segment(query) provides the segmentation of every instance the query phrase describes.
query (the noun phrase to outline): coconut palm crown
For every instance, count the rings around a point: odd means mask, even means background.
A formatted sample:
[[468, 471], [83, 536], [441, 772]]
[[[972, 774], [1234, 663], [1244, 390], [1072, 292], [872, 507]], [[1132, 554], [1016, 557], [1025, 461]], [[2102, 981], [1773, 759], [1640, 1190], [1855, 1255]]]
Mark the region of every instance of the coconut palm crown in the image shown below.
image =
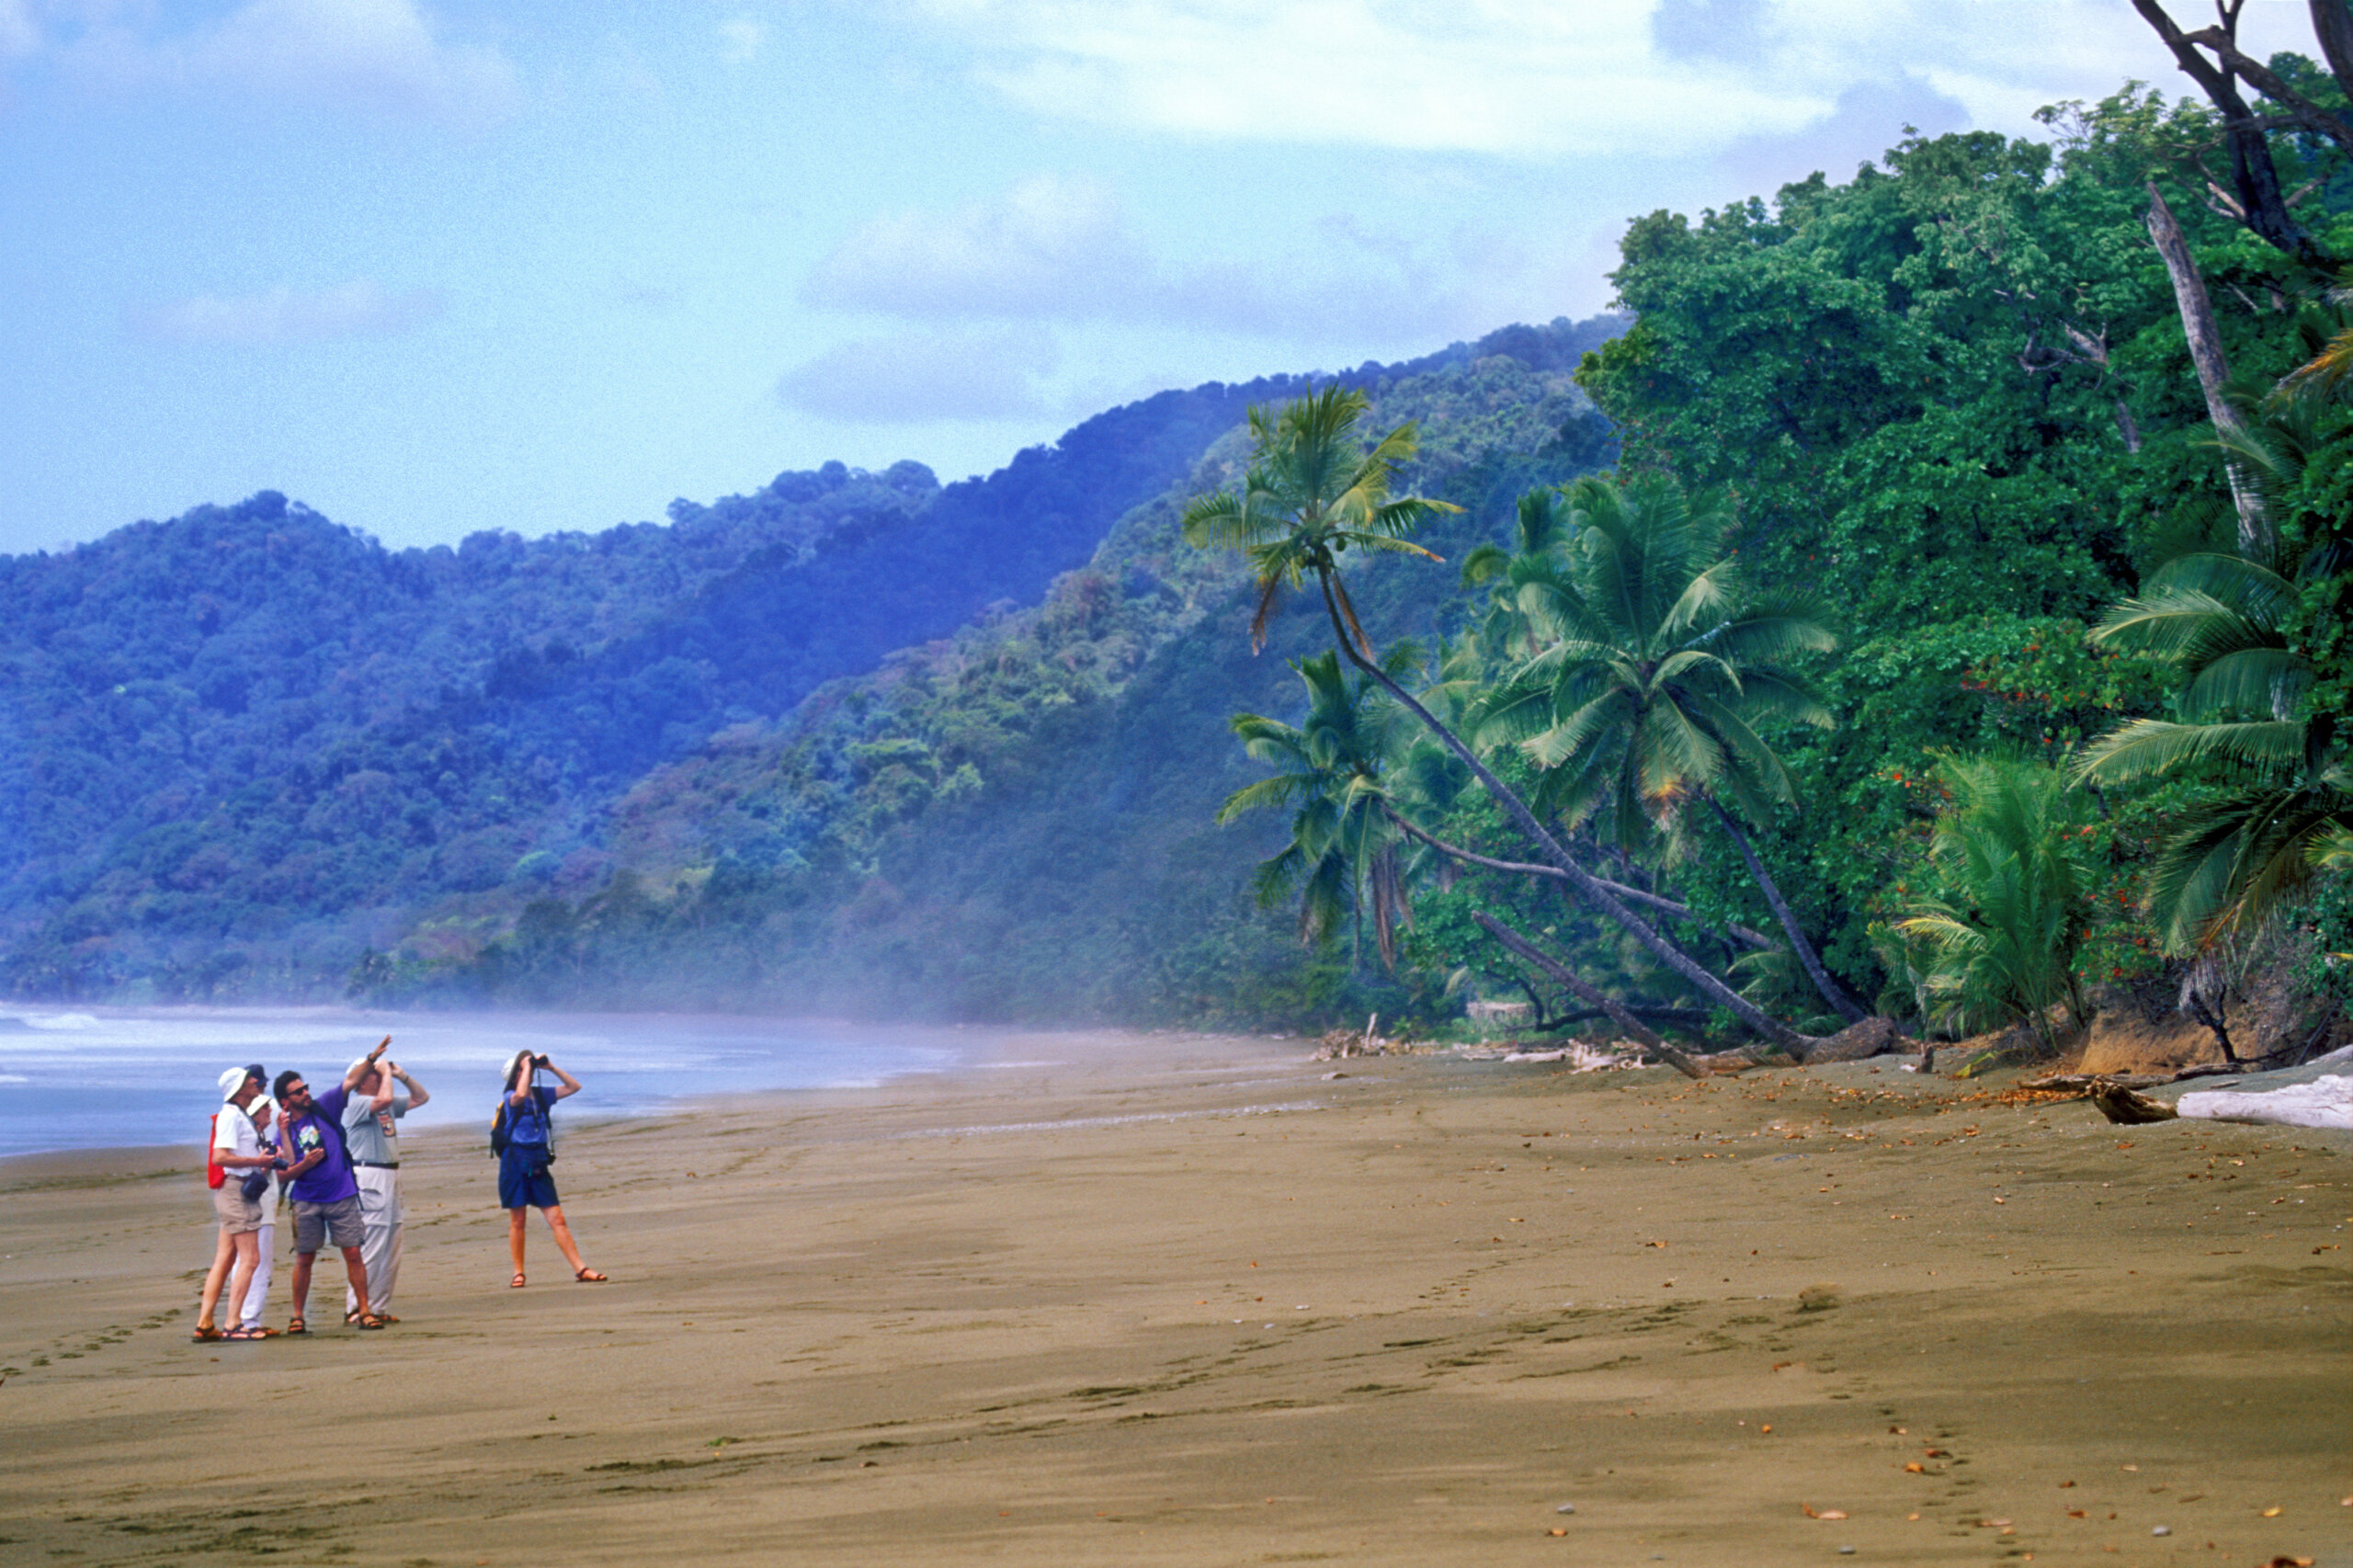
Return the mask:
[[1545, 772], [1543, 803], [1574, 823], [1592, 819], [1604, 835], [1631, 848], [1653, 828], [1673, 829], [1684, 801], [1726, 795], [1754, 816], [1794, 797], [1787, 769], [1755, 726], [1771, 719], [1829, 727], [1830, 715], [1789, 662], [1800, 653], [1832, 650], [1836, 641], [1808, 603], [1790, 596], [1749, 599], [1743, 595], [1729, 540], [1733, 518], [1713, 494], [1691, 499], [1668, 477], [1645, 474], [1621, 483], [1593, 476], [1578, 481], [1566, 494], [1575, 537], [1562, 572], [1523, 574], [1517, 600], [1546, 644], [1506, 674], [1482, 717], [1482, 741], [1517, 741]]
[[1417, 429], [1406, 422], [1365, 449], [1358, 431], [1370, 403], [1362, 392], [1336, 384], [1273, 411], [1258, 405], [1247, 413], [1254, 458], [1239, 492], [1221, 491], [1200, 496], [1188, 506], [1181, 519], [1185, 539], [1193, 545], [1243, 550], [1256, 572], [1260, 593], [1250, 625], [1254, 650], [1264, 647], [1267, 626], [1282, 594], [1313, 575], [1358, 650], [1369, 659], [1375, 656], [1339, 575], [1340, 558], [1347, 550], [1409, 552], [1435, 561], [1440, 558], [1405, 538], [1431, 516], [1461, 508], [1426, 497], [1392, 497], [1393, 470], [1417, 451]]
[[[1382, 963], [1394, 966], [1394, 928], [1411, 913], [1399, 853], [1403, 836], [1391, 822], [1387, 776], [1411, 743], [1412, 720], [1367, 678], [1347, 679], [1336, 653], [1330, 651], [1294, 665], [1309, 692], [1308, 710], [1298, 727], [1255, 714], [1238, 714], [1229, 722], [1251, 756], [1279, 770], [1230, 795], [1216, 814], [1221, 826], [1253, 810], [1292, 808], [1290, 843], [1258, 867], [1254, 887], [1262, 906], [1272, 906], [1296, 888], [1300, 892], [1299, 932], [1303, 942], [1317, 943], [1353, 915], [1359, 934], [1369, 914]], [[1400, 675], [1417, 656], [1409, 645], [1391, 653], [1390, 668]]]

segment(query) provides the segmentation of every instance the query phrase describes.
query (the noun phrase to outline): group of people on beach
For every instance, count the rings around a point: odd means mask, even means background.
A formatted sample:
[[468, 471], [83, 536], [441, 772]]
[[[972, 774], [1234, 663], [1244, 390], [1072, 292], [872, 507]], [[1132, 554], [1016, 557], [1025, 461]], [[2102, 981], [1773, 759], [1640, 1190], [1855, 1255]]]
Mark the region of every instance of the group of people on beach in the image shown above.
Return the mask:
[[[219, 1227], [217, 1245], [202, 1288], [195, 1341], [246, 1341], [279, 1335], [262, 1322], [273, 1275], [278, 1201], [291, 1209], [294, 1236], [291, 1316], [283, 1334], [306, 1336], [308, 1298], [316, 1255], [330, 1244], [342, 1255], [347, 1279], [345, 1325], [378, 1331], [400, 1321], [390, 1310], [400, 1271], [402, 1216], [398, 1122], [430, 1096], [410, 1073], [386, 1058], [390, 1036], [348, 1067], [337, 1085], [314, 1095], [300, 1071], [282, 1070], [271, 1083], [260, 1063], [226, 1069], [218, 1079], [222, 1099], [209, 1139], [208, 1183]], [[539, 1208], [579, 1282], [604, 1283], [608, 1277], [585, 1265], [564, 1218], [549, 1168], [553, 1159], [552, 1105], [580, 1090], [580, 1083], [542, 1055], [521, 1051], [507, 1064], [491, 1140], [499, 1155], [498, 1200], [508, 1212], [513, 1288], [523, 1288], [527, 1210]], [[539, 1082], [542, 1070], [558, 1081], [551, 1086]]]

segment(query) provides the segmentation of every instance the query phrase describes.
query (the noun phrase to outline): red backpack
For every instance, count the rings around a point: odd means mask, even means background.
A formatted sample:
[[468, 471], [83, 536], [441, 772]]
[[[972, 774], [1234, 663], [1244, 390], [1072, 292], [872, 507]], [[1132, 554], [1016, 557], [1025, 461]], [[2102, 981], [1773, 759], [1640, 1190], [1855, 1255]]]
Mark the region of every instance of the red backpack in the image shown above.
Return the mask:
[[207, 1182], [209, 1187], [218, 1189], [225, 1185], [225, 1168], [217, 1163], [217, 1134], [218, 1112], [208, 1122], [207, 1158]]

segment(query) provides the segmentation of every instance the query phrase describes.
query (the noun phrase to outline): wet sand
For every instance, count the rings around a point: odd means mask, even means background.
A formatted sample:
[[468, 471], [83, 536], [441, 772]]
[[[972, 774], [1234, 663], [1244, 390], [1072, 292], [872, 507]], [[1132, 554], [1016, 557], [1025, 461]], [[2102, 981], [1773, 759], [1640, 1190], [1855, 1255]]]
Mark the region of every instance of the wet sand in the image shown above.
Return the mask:
[[213, 1230], [191, 1150], [38, 1157], [0, 1166], [0, 1561], [32, 1563], [329, 1562], [467, 1568], [605, 1563], [2353, 1563], [2353, 1300], [2347, 1251], [2353, 1141], [2343, 1134], [2182, 1122], [2116, 1130], [2082, 1104], [2018, 1108], [1878, 1063], [1711, 1082], [1417, 1057], [1311, 1065], [1301, 1043], [1145, 1035], [1009, 1037], [998, 1064], [960, 1075], [571, 1129], [555, 1168], [568, 1214], [607, 1286], [574, 1285], [535, 1219], [529, 1287], [512, 1290], [491, 1160], [468, 1136], [416, 1134], [405, 1153], [409, 1221], [396, 1328], [363, 1335], [325, 1320], [313, 1339], [192, 1345], [193, 1296]]

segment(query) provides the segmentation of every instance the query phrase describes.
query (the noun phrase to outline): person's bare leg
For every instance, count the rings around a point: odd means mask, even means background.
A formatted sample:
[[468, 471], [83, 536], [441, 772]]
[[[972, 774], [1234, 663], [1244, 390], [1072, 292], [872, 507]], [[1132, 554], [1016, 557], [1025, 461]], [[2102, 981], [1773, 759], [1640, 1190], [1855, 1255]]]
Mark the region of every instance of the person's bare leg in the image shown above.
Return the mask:
[[233, 1244], [235, 1256], [233, 1275], [228, 1287], [227, 1298], [231, 1304], [234, 1328], [243, 1326], [243, 1303], [258, 1264], [258, 1233], [245, 1231], [229, 1238]]
[[586, 1267], [559, 1204], [542, 1210], [556, 1243], [577, 1276]]
[[217, 1304], [236, 1251], [234, 1240], [223, 1225], [218, 1234], [215, 1256], [209, 1268], [201, 1292], [197, 1331], [200, 1334], [214, 1329]]
[[350, 1290], [357, 1301], [356, 1315], [362, 1318], [373, 1315], [369, 1302], [366, 1267], [360, 1248], [356, 1245], [340, 1248], [345, 1263]]
[[290, 1278], [291, 1319], [306, 1323], [306, 1302], [315, 1255], [312, 1253], [297, 1252]]
[[518, 1207], [509, 1210], [509, 1244], [515, 1276], [519, 1281], [524, 1276], [527, 1231], [528, 1208]]

